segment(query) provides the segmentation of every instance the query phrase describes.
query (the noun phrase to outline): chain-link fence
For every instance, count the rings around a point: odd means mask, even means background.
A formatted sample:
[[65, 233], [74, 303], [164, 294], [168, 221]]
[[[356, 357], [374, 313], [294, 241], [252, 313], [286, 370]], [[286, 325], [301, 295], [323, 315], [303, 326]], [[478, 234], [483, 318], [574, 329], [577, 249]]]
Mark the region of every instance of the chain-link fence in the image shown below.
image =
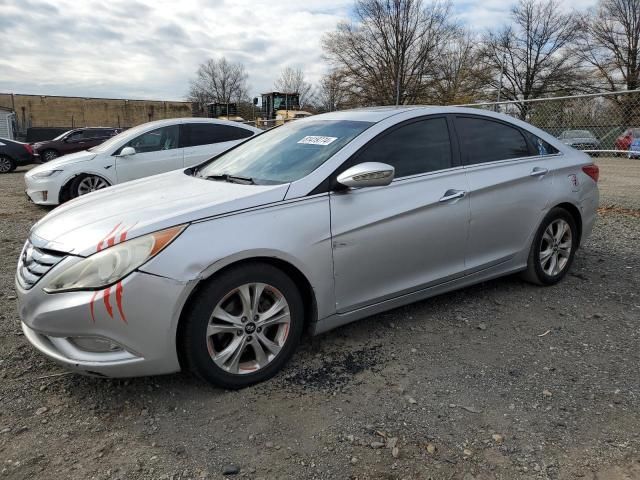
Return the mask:
[[514, 116], [544, 130], [568, 144], [584, 151], [596, 154], [640, 156], [640, 90], [595, 94], [591, 94], [520, 101], [510, 101], [468, 104], [462, 106], [488, 109]]

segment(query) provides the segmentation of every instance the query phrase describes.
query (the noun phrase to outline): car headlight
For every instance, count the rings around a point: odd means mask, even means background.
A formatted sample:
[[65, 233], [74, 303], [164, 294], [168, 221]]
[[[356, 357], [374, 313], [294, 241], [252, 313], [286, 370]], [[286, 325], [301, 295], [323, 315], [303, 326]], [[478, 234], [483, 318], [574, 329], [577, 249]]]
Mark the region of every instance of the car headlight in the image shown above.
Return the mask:
[[187, 225], [181, 225], [159, 231], [117, 244], [100, 251], [82, 260], [60, 273], [50, 281], [44, 289], [48, 293], [55, 293], [80, 290], [93, 290], [105, 288], [116, 283], [151, 259], [172, 242], [184, 229]]
[[53, 177], [59, 174], [63, 170], [50, 170], [46, 171], [40, 172], [33, 174], [33, 178], [44, 178]]

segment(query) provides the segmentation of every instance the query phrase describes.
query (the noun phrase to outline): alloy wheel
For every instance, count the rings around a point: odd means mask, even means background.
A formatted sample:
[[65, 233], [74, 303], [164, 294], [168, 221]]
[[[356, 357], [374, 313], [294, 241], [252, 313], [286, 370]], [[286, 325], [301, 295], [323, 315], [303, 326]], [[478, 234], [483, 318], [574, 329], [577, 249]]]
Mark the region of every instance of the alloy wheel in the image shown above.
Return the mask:
[[108, 187], [109, 185], [106, 180], [100, 177], [91, 175], [85, 177], [78, 183], [77, 188], [77, 195], [80, 196], [98, 190]]
[[7, 173], [11, 171], [12, 169], [12, 163], [10, 159], [6, 157], [2, 156], [0, 156], [0, 173]]
[[561, 218], [553, 221], [546, 228], [541, 240], [539, 256], [540, 266], [545, 273], [550, 276], [556, 276], [563, 272], [569, 261], [572, 249], [572, 233], [571, 228], [566, 220]]
[[263, 283], [247, 283], [236, 288], [225, 295], [215, 307], [207, 325], [206, 338], [209, 355], [216, 365], [228, 373], [241, 375], [253, 373], [263, 368], [276, 358], [285, 344], [289, 331], [291, 320], [289, 305], [283, 294], [273, 286]]
[[50, 161], [58, 157], [59, 156], [55, 151], [49, 150], [45, 152], [44, 152], [43, 156], [45, 161]]

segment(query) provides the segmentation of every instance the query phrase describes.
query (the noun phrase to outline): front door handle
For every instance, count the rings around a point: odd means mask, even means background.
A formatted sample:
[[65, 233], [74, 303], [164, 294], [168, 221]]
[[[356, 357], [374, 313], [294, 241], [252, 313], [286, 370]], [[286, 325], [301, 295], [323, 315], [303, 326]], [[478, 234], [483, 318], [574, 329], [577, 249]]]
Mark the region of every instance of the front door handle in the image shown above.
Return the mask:
[[445, 193], [439, 200], [440, 203], [442, 203], [457, 199], [462, 198], [466, 195], [466, 191], [460, 190], [448, 189]]
[[530, 176], [534, 177], [538, 176], [542, 176], [548, 173], [548, 169], [546, 168], [536, 167], [530, 172]]

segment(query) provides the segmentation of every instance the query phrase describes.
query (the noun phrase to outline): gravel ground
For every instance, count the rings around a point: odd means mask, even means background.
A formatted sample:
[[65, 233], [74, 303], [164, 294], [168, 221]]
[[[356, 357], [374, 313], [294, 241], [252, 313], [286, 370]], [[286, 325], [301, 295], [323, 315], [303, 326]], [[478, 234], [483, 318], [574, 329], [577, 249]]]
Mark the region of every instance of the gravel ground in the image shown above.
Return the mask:
[[640, 286], [638, 246], [640, 237], [640, 161], [601, 159], [602, 204], [616, 206], [602, 210], [592, 238], [578, 254], [571, 274], [561, 284], [550, 288], [535, 287], [510, 276], [378, 315], [306, 341], [285, 370], [272, 381], [237, 392], [219, 391], [184, 375], [115, 381], [68, 374], [29, 347], [19, 328], [13, 285], [15, 261], [30, 226], [47, 211], [29, 204], [22, 195], [24, 169], [0, 178], [0, 320], [0, 477], [15, 479], [161, 479], [222, 478], [225, 470], [243, 478], [502, 479], [570, 479], [607, 480], [640, 478], [640, 375], [639, 362]]

